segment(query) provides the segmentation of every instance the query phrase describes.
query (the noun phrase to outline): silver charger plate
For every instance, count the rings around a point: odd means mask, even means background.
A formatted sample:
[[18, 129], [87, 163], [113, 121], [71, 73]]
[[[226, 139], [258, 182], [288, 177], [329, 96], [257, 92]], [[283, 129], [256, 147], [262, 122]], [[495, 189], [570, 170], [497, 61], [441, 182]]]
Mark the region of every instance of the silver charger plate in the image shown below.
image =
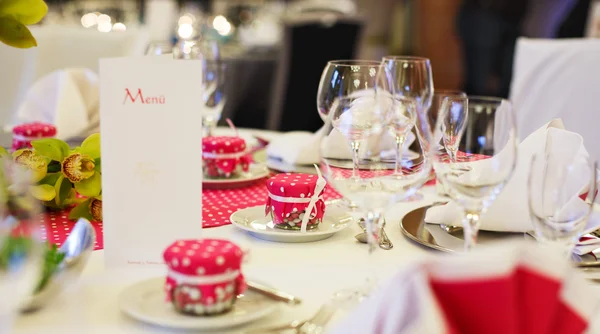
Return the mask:
[[269, 241], [292, 243], [312, 242], [326, 239], [332, 236], [336, 233], [348, 227], [354, 222], [354, 218], [341, 207], [333, 205], [329, 205], [326, 210], [322, 222], [314, 229], [302, 234], [300, 231], [284, 230], [275, 227], [269, 214], [265, 216], [265, 206], [255, 206], [239, 210], [233, 213], [230, 218], [233, 225], [248, 232], [253, 236], [257, 238]]
[[119, 297], [119, 305], [121, 310], [130, 317], [149, 324], [172, 329], [185, 330], [216, 330], [233, 327], [248, 323], [270, 315], [279, 308], [280, 303], [262, 295], [248, 290], [236, 300], [232, 310], [223, 314], [211, 316], [194, 316], [182, 314], [176, 311], [171, 304], [165, 303], [164, 278], [152, 278], [137, 283], [125, 289]]
[[[464, 252], [464, 239], [462, 229], [453, 233], [449, 233], [437, 224], [429, 224], [425, 222], [426, 211], [432, 206], [425, 206], [416, 209], [406, 214], [400, 222], [400, 228], [403, 234], [411, 240], [423, 246], [445, 252]], [[496, 232], [480, 230], [478, 235], [477, 242], [483, 244], [494, 241], [511, 238], [534, 238], [526, 233]], [[573, 255], [573, 260], [580, 266], [586, 266], [600, 264], [593, 256], [587, 254], [582, 256]]]
[[228, 179], [221, 179], [203, 178], [202, 185], [204, 189], [227, 189], [245, 187], [250, 185], [264, 178], [268, 177], [271, 174], [264, 164], [250, 164], [248, 172], [233, 177]]

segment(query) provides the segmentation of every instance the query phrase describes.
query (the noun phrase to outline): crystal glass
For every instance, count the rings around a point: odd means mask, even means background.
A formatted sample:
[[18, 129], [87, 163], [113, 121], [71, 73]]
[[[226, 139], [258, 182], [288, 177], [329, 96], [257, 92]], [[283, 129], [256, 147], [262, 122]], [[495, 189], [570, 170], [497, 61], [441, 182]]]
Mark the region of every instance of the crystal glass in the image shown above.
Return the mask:
[[[492, 204], [512, 176], [516, 165], [518, 141], [516, 133], [515, 116], [512, 105], [508, 100], [491, 97], [469, 97], [467, 112], [451, 115], [452, 108], [442, 108], [442, 112], [438, 117], [433, 141], [437, 147], [433, 149], [434, 167], [437, 179], [444, 187], [451, 198], [461, 205], [464, 211], [463, 225], [465, 245], [465, 250], [471, 250], [476, 244], [478, 232], [482, 223], [481, 216]], [[465, 122], [466, 126], [462, 136], [457, 136], [453, 139], [459, 148], [455, 155], [461, 159], [453, 160], [439, 147], [445, 131], [460, 127], [452, 122], [460, 123]]]
[[[428, 115], [429, 124], [433, 126], [436, 124], [439, 113], [445, 98], [449, 97], [450, 98], [466, 98], [467, 94], [463, 92], [458, 90], [436, 89], [432, 99], [432, 103], [427, 115]], [[439, 146], [443, 149], [443, 143]]]
[[225, 91], [225, 77], [227, 68], [225, 63], [218, 61], [213, 61], [205, 60], [203, 63], [203, 99], [202, 114], [204, 134], [206, 136], [212, 136], [214, 130], [220, 118], [226, 102]]
[[168, 54], [172, 54], [174, 50], [174, 47], [172, 43], [167, 41], [157, 41], [155, 42], [151, 42], [148, 46], [146, 50], [145, 54], [149, 56], [156, 56]]
[[385, 56], [381, 64], [385, 72], [385, 79], [382, 83], [385, 89], [396, 96], [402, 96], [414, 99], [420, 111], [425, 115], [429, 109], [431, 105], [434, 93], [433, 78], [429, 59], [421, 57], [403, 56]]
[[38, 222], [38, 215], [41, 211], [39, 202], [30, 193], [32, 176], [25, 168], [12, 162], [8, 159], [0, 159], [0, 297], [0, 333], [9, 332], [15, 315], [23, 303], [34, 291], [41, 278], [43, 258], [42, 230]]
[[456, 163], [460, 160], [457, 158], [458, 146], [461, 140], [468, 122], [468, 98], [460, 96], [448, 96], [443, 101], [441, 109], [443, 110], [441, 119], [440, 120], [441, 123], [442, 139], [443, 146], [451, 162]]
[[[378, 247], [383, 220], [383, 213], [394, 204], [405, 199], [413, 194], [428, 180], [432, 167], [426, 152], [421, 152], [419, 161], [409, 168], [404, 169], [402, 178], [396, 177], [396, 133], [390, 129], [396, 119], [390, 116], [398, 106], [406, 102], [406, 100], [398, 100], [389, 94], [379, 94], [374, 91], [368, 95], [340, 98], [335, 101], [333, 109], [329, 110], [320, 147], [321, 162], [320, 168], [329, 185], [345, 197], [356, 204], [365, 217], [369, 254]], [[371, 280], [363, 287], [347, 292], [351, 301], [358, 301], [374, 287], [375, 280]], [[353, 151], [358, 151], [359, 159], [358, 166], [355, 165]], [[429, 131], [423, 137], [427, 139], [432, 138]], [[358, 150], [355, 143], [358, 139], [360, 143]]]
[[531, 160], [528, 184], [528, 201], [536, 238], [544, 243], [562, 248], [567, 256], [571, 256], [572, 251], [582, 234], [592, 210], [597, 192], [597, 166], [586, 156], [579, 155], [574, 158], [567, 156], [573, 153], [558, 152], [554, 149], [544, 155], [536, 155]]
[[368, 90], [373, 90], [377, 87], [378, 73], [380, 62], [367, 60], [337, 60], [328, 62], [322, 73], [317, 94], [317, 107], [319, 114], [325, 123], [331, 109], [335, 108], [338, 98], [363, 94], [371, 94]]

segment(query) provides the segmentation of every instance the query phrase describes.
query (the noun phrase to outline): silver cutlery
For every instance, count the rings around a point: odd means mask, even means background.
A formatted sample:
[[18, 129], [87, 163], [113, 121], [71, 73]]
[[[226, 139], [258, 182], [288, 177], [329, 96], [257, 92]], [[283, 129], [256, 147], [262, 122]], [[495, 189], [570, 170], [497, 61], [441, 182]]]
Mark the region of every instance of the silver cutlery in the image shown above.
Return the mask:
[[244, 334], [281, 333], [283, 331], [292, 331], [299, 334], [317, 334], [324, 333], [325, 327], [334, 315], [336, 310], [331, 303], [327, 303], [322, 306], [312, 318], [305, 320], [295, 320], [285, 325], [267, 328], [251, 329]]
[[66, 254], [63, 260], [58, 266], [58, 269], [53, 273], [48, 282], [42, 290], [31, 296], [27, 299], [21, 308], [21, 312], [29, 312], [37, 310], [45, 305], [76, 280], [85, 266], [88, 258], [94, 248], [95, 240], [95, 233], [93, 227], [90, 222], [82, 218], [77, 221], [63, 245], [59, 248], [59, 252]]
[[302, 302], [299, 298], [292, 295], [276, 289], [272, 288], [266, 286], [252, 281], [248, 281], [247, 286], [249, 290], [259, 293], [274, 300], [279, 301], [285, 302], [292, 305], [297, 305]]
[[[393, 248], [393, 245], [391, 241], [384, 230], [386, 223], [385, 218], [383, 224], [381, 231], [381, 236], [379, 244], [380, 249], [389, 250]], [[363, 230], [363, 233], [357, 234], [355, 237], [355, 239], [362, 243], [368, 243], [367, 229], [366, 228], [365, 221], [362, 217], [358, 222], [359, 227]]]

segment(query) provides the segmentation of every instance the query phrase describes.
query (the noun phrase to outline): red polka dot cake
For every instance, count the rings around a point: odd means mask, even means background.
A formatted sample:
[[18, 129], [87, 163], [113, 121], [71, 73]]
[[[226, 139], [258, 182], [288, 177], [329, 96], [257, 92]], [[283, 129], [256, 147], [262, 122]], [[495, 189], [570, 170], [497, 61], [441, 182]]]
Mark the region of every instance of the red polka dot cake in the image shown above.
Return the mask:
[[241, 272], [241, 265], [243, 257], [243, 252], [239, 247], [230, 241], [215, 239], [204, 239], [200, 240], [180, 240], [173, 243], [165, 250], [163, 255], [168, 268], [168, 272], [165, 284], [166, 300], [174, 305], [175, 309], [186, 314], [197, 315], [214, 315], [224, 313], [231, 310], [236, 300], [238, 294], [244, 292], [246, 286], [244, 278]]
[[31, 141], [32, 141], [44, 138], [54, 138], [57, 132], [55, 125], [37, 122], [33, 123], [28, 123], [19, 125], [13, 128], [13, 133], [12, 150], [15, 151], [25, 148], [31, 148]]
[[243, 172], [247, 172], [251, 161], [251, 156], [247, 154], [247, 147], [244, 139], [240, 137], [230, 136], [211, 136], [203, 138], [202, 142], [203, 158], [203, 171], [205, 176], [209, 178], [230, 178], [238, 175]]
[[325, 180], [320, 176], [307, 174], [293, 173], [277, 174], [267, 181], [268, 196], [265, 208], [265, 214], [270, 214], [275, 227], [288, 230], [292, 230], [304, 232], [316, 228], [322, 220], [325, 210], [325, 203], [323, 199], [323, 195], [326, 184]]

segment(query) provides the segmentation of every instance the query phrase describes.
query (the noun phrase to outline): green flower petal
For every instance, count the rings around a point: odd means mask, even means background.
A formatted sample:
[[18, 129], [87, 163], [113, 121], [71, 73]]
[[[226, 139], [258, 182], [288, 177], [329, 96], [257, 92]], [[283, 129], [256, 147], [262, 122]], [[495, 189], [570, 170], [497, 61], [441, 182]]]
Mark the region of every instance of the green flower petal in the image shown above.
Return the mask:
[[98, 173], [94, 173], [91, 177], [83, 180], [79, 182], [75, 183], [75, 190], [80, 194], [84, 196], [90, 197], [94, 197], [100, 195], [101, 189], [101, 175]]
[[29, 189], [29, 191], [33, 197], [39, 200], [44, 201], [49, 201], [53, 200], [56, 196], [56, 192], [55, 188], [51, 185], [47, 184], [41, 184], [43, 185], [31, 186]]

